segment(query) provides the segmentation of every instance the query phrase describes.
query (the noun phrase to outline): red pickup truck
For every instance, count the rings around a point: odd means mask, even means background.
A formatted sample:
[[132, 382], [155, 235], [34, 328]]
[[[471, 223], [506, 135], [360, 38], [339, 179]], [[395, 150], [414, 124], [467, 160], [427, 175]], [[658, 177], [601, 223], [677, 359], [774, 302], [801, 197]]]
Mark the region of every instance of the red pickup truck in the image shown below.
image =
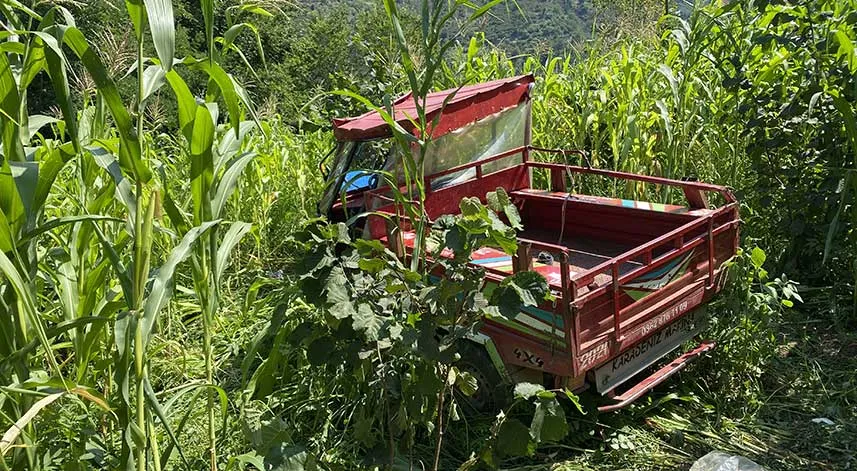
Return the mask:
[[[721, 289], [725, 274], [724, 263], [737, 252], [739, 241], [739, 204], [728, 188], [694, 181], [682, 181], [589, 167], [585, 152], [543, 149], [531, 146], [531, 95], [535, 79], [527, 75], [429, 94], [426, 104], [427, 119], [434, 120], [433, 139], [426, 155], [426, 212], [431, 219], [457, 212], [462, 197], [480, 197], [502, 186], [518, 208], [525, 229], [518, 234], [519, 249], [515, 257], [487, 247], [472, 253], [471, 263], [485, 268], [488, 286], [522, 270], [536, 271], [546, 278], [555, 297], [553, 302], [522, 310], [513, 321], [487, 317], [480, 334], [472, 338], [475, 351], [490, 360], [491, 372], [476, 376], [484, 383], [495, 377], [511, 382], [526, 381], [577, 390], [589, 387], [613, 399], [599, 409], [614, 410], [629, 404], [684, 367], [689, 362], [715, 346], [703, 341], [647, 376], [639, 374], [703, 331], [707, 321], [701, 307]], [[395, 173], [400, 162], [388, 124], [374, 111], [357, 117], [334, 120], [334, 133], [338, 143], [331, 166], [328, 188], [318, 207], [321, 213], [340, 222], [356, 212], [395, 213], [393, 204], [371, 171], [381, 169]], [[682, 204], [642, 201], [573, 192], [587, 178], [613, 179], [613, 189], [657, 189], [646, 194], [671, 195]], [[390, 226], [387, 218], [371, 216], [360, 222], [364, 236], [380, 240], [403, 256], [413, 246], [414, 233]], [[394, 102], [394, 118], [407, 129], [416, 113], [413, 98], [405, 95]], [[631, 378], [639, 379], [629, 387], [624, 384]]]

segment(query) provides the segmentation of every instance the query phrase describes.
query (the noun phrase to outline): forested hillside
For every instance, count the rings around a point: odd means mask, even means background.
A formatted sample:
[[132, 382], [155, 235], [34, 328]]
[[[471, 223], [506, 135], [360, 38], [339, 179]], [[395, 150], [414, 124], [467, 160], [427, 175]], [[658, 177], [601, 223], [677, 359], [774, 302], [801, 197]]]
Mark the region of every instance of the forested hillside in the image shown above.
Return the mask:
[[[590, 37], [595, 10], [592, 0], [517, 0], [495, 9], [488, 15], [472, 26], [468, 31], [482, 31], [490, 41], [513, 56], [523, 54], [544, 53], [551, 51], [558, 53], [564, 52], [573, 44]], [[375, 7], [378, 3], [365, 0], [309, 0], [298, 3], [305, 8], [321, 12], [330, 8], [347, 7], [352, 11]], [[405, 0], [400, 3], [414, 14], [419, 12], [420, 0]], [[601, 9], [609, 9], [610, 2], [601, 1]]]

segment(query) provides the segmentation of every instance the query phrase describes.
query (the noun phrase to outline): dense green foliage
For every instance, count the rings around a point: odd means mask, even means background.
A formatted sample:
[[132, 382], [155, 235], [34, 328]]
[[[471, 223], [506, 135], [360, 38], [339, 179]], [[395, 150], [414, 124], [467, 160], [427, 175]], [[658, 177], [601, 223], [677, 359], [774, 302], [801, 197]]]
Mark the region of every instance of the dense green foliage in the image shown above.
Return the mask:
[[[775, 469], [841, 469], [855, 466], [855, 324], [857, 320], [857, 107], [857, 4], [852, 0], [733, 2], [659, 19], [662, 2], [506, 2], [466, 26], [459, 15], [427, 35], [417, 11], [388, 12], [382, 2], [109, 1], [44, 3], [0, 0], [0, 141], [0, 431], [0, 469], [354, 469], [422, 461], [426, 468], [527, 467], [565, 469], [678, 469], [715, 447], [745, 454]], [[424, 265], [404, 265], [389, 251], [314, 219], [323, 183], [316, 167], [334, 142], [323, 128], [331, 116], [356, 113], [402, 91], [453, 86], [526, 72], [535, 74], [534, 141], [541, 146], [587, 149], [595, 166], [676, 178], [693, 177], [734, 187], [742, 202], [744, 251], [731, 262], [729, 288], [709, 308], [720, 349], [624, 413], [598, 416], [587, 399], [521, 384], [499, 418], [461, 413], [473, 382], [454, 354], [468, 348], [455, 341], [482, 317], [545, 297], [543, 279], [513, 279], [490, 299], [481, 298], [481, 276], [457, 258], [445, 262], [454, 282], [428, 284]], [[500, 228], [496, 214], [509, 210], [496, 193], [488, 206], [464, 201], [462, 216], [441, 220], [423, 246], [427, 253], [445, 246], [458, 255], [485, 244], [514, 252], [514, 215]], [[594, 178], [578, 182], [582, 191], [663, 201], [679, 197], [664, 190], [608, 186]], [[392, 33], [391, 18], [401, 22], [402, 36]]]

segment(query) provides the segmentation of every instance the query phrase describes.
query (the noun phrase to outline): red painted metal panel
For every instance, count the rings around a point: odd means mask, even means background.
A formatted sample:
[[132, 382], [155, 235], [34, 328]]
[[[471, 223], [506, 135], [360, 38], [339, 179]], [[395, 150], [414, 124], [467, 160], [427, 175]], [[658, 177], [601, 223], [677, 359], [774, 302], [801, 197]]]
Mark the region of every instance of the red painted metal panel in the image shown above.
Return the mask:
[[[424, 107], [428, 121], [434, 120], [437, 115], [442, 114], [432, 134], [435, 138], [508, 108], [515, 106], [529, 98], [529, 87], [534, 81], [533, 75], [524, 75], [475, 85], [431, 93], [427, 96]], [[372, 111], [357, 117], [338, 119], [333, 120], [334, 137], [338, 140], [367, 140], [392, 137], [390, 127], [378, 112]], [[416, 103], [410, 93], [397, 99], [394, 103], [394, 119], [408, 131], [414, 132], [410, 119], [417, 119]]]
[[[553, 253], [559, 266], [535, 266], [534, 271], [557, 273], [550, 285], [558, 296], [556, 305], [540, 307], [561, 316], [563, 322], [561, 342], [526, 327], [539, 319], [524, 314], [521, 329], [496, 320], [487, 320], [483, 332], [493, 339], [504, 361], [510, 365], [530, 368], [565, 377], [578, 377], [644, 340], [649, 333], [681, 317], [711, 298], [722, 287], [723, 273], [722, 264], [736, 252], [739, 221], [737, 204], [726, 188], [695, 182], [683, 182], [603, 170], [528, 162], [491, 174], [477, 173], [473, 180], [427, 193], [426, 210], [431, 218], [458, 212], [460, 199], [467, 196], [483, 197], [500, 185], [509, 192], [518, 206], [527, 231], [520, 241], [531, 245], [530, 254], [545, 251]], [[555, 174], [554, 185], [559, 186], [562, 172], [589, 173], [656, 184], [667, 184], [692, 191], [719, 192], [728, 201], [725, 206], [709, 210], [688, 211], [643, 209], [639, 206], [610, 205], [593, 198], [574, 199], [529, 191], [529, 168], [549, 168]], [[569, 239], [591, 237], [595, 241], [610, 241], [620, 249], [587, 268], [574, 265], [568, 258], [578, 252]], [[504, 270], [485, 267], [497, 281], [514, 271], [512, 261]], [[369, 217], [373, 235], [383, 233], [383, 218]], [[450, 169], [450, 173], [481, 166], [485, 161]], [[560, 246], [551, 239], [561, 231], [564, 235]], [[518, 148], [506, 154], [524, 154], [531, 148]], [[385, 209], [392, 215], [394, 207], [390, 203]]]

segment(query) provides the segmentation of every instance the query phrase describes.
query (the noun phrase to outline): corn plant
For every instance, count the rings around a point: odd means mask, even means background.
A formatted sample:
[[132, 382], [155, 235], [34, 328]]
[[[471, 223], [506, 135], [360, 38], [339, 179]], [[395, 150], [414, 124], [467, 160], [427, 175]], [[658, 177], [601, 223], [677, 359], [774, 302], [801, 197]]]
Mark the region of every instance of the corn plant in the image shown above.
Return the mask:
[[[8, 46], [0, 56], [3, 113], [0, 122], [3, 131], [0, 220], [0, 265], [3, 275], [4, 368], [3, 380], [23, 384], [30, 379], [29, 353], [41, 346], [47, 366], [60, 383], [37, 384], [40, 388], [61, 386], [68, 392], [106, 406], [96, 392], [64, 379], [50, 339], [66, 334], [71, 339], [76, 355], [78, 381], [85, 379], [94, 346], [107, 347], [107, 319], [113, 319], [112, 337], [117, 351], [114, 364], [117, 424], [121, 434], [119, 459], [122, 469], [162, 469], [176, 447], [176, 437], [148, 378], [149, 350], [161, 310], [169, 301], [178, 265], [193, 254], [198, 278], [197, 292], [206, 313], [207, 389], [214, 389], [210, 350], [210, 326], [227, 254], [249, 227], [244, 224], [232, 224], [221, 243], [213, 230], [220, 222], [219, 215], [250, 155], [235, 156], [241, 141], [239, 102], [248, 103], [247, 95], [212, 58], [189, 64], [210, 74], [209, 101], [224, 97], [235, 134], [215, 145], [216, 104], [199, 104], [173, 67], [175, 51], [173, 18], [171, 1], [127, 1], [136, 47], [134, 102], [131, 111], [122, 103], [115, 82], [99, 56], [75, 25], [70, 12], [57, 6], [41, 16], [16, 2], [2, 2], [3, 14], [11, 22], [6, 29], [20, 34], [5, 36]], [[193, 227], [185, 226], [179, 212], [169, 211], [181, 238], [162, 260], [154, 251], [156, 220], [161, 208], [163, 190], [153, 178], [149, 159], [156, 151], [149, 148], [144, 118], [145, 105], [167, 81], [179, 99], [179, 116], [191, 161], [196, 212]], [[37, 293], [42, 268], [36, 243], [43, 233], [61, 241], [64, 255], [50, 260], [46, 279], [55, 291], [65, 321], [54, 327], [45, 327]], [[64, 117], [62, 121], [26, 116], [26, 91], [34, 76], [44, 69], [49, 74]], [[54, 181], [68, 161], [76, 161], [78, 183], [61, 191], [77, 203], [79, 215], [41, 220]], [[70, 96], [64, 45], [77, 57], [96, 85], [95, 107], [87, 107], [79, 117]], [[22, 417], [12, 429], [28, 427], [23, 439], [33, 441], [32, 419], [44, 408], [65, 394], [32, 403], [25, 394], [19, 402], [4, 401], [10, 417]], [[43, 139], [32, 151], [26, 147], [39, 128], [56, 122], [55, 135], [69, 137], [68, 142]], [[33, 447], [27, 447], [23, 452], [13, 451], [13, 468], [38, 468]], [[156, 418], [172, 438], [162, 457], [155, 430]], [[213, 405], [210, 412], [209, 433], [210, 466], [216, 469]], [[213, 3], [203, 1], [209, 41], [213, 45]], [[159, 59], [147, 59], [144, 54], [147, 25]], [[96, 185], [92, 172], [106, 171], [113, 185]], [[3, 455], [20, 434], [4, 435]], [[110, 112], [115, 128], [105, 129], [101, 112]], [[219, 173], [216, 187], [207, 187], [215, 170]], [[103, 287], [114, 276], [118, 290]], [[114, 191], [120, 211], [112, 210]], [[64, 237], [53, 230], [69, 227]], [[113, 213], [106, 217], [89, 211]], [[156, 261], [163, 261], [156, 270], [151, 268]]]

